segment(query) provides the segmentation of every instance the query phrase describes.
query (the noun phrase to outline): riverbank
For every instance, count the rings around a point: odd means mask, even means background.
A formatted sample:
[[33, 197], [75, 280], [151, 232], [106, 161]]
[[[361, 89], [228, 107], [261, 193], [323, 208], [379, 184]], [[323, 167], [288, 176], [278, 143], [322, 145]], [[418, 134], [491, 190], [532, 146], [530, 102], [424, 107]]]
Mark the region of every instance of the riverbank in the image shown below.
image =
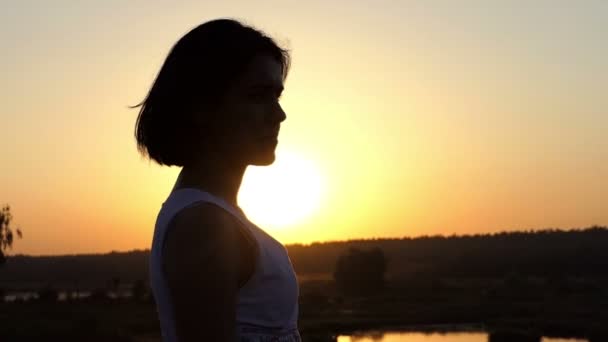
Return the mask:
[[[608, 320], [608, 297], [605, 289], [571, 288], [553, 290], [545, 284], [535, 281], [534, 285], [499, 285], [495, 279], [440, 279], [426, 284], [420, 283], [391, 281], [385, 290], [375, 295], [349, 297], [339, 294], [331, 280], [306, 281], [301, 284], [299, 328], [305, 341], [335, 341], [336, 336], [371, 330], [433, 332], [478, 331], [489, 332], [495, 341], [501, 341], [500, 337], [515, 334], [529, 337], [531, 342], [539, 336], [585, 338], [591, 342], [608, 340], [605, 324]], [[67, 341], [98, 341], [151, 342], [159, 341], [160, 333], [154, 305], [150, 300], [136, 301], [131, 298], [107, 298], [99, 297], [93, 298], [61, 301], [43, 300], [18, 301], [0, 304], [0, 335], [6, 341], [40, 341], [49, 339]]]
[[581, 285], [590, 283], [580, 279], [551, 285], [548, 280], [534, 279], [455, 279], [417, 279], [418, 283], [393, 281], [384, 291], [375, 295], [356, 298], [344, 298], [337, 293], [331, 282], [311, 284], [302, 291], [303, 302], [312, 304], [301, 308], [302, 330], [314, 333], [350, 334], [357, 331], [374, 329], [402, 331], [426, 331], [433, 332], [469, 330], [485, 331], [496, 337], [515, 333], [521, 336], [539, 336], [570, 338], [586, 338], [592, 341], [608, 341], [608, 328], [605, 324], [608, 320], [608, 292], [605, 287]]

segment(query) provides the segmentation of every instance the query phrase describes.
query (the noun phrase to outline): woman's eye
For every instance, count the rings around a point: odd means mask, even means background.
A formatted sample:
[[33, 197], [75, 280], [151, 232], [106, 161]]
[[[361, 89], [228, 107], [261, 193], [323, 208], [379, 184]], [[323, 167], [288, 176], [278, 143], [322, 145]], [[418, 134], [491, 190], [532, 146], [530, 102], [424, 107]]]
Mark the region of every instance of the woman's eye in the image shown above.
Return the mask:
[[265, 98], [267, 94], [263, 93], [257, 92], [259, 93], [253, 93], [251, 94], [251, 98], [257, 100], [261, 100]]
[[264, 101], [268, 100], [269, 101], [277, 100], [280, 98], [281, 94], [276, 94], [272, 92], [261, 92], [259, 93], [252, 93], [251, 96], [252, 99], [258, 101]]

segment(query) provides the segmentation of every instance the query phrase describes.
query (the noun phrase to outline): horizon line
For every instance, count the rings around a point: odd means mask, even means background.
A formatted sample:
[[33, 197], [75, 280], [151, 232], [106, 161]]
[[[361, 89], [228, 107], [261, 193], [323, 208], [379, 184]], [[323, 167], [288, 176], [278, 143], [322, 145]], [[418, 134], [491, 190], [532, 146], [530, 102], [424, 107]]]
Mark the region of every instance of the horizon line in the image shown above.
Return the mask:
[[[608, 230], [608, 225], [599, 225], [595, 224], [587, 227], [559, 228], [548, 228], [521, 230], [501, 231], [482, 233], [471, 233], [461, 234], [453, 233], [450, 235], [437, 234], [429, 235], [391, 237], [379, 237], [359, 238], [343, 240], [336, 240], [314, 241], [307, 243], [294, 243], [282, 244], [286, 247], [292, 246], [305, 247], [310, 247], [314, 245], [319, 245], [337, 243], [362, 242], [396, 240], [409, 240], [447, 238], [491, 237], [499, 235], [510, 234], [527, 234], [569, 232], [583, 232], [591, 230]], [[108, 252], [77, 253], [63, 254], [41, 254], [37, 255], [29, 254], [24, 254], [4, 255], [9, 259], [15, 257], [58, 257], [81, 256], [96, 256], [114, 254], [126, 254], [136, 252], [149, 252], [150, 248], [142, 249], [135, 249], [126, 250], [112, 250]]]

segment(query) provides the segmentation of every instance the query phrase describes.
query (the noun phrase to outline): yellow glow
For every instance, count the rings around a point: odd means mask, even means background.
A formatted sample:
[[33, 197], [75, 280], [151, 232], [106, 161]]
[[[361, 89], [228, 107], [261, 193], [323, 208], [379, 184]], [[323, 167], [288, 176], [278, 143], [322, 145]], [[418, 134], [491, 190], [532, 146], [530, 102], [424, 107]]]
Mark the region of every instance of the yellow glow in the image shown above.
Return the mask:
[[144, 17], [136, 1], [117, 9], [105, 2], [19, 2], [0, 13], [4, 45], [0, 83], [2, 167], [0, 174], [0, 205], [10, 203], [15, 225], [24, 231], [24, 239], [15, 242], [12, 253], [39, 254], [87, 253], [150, 248], [156, 217], [180, 169], [161, 167], [138, 157], [133, 132], [137, 111], [128, 107], [142, 100], [175, 41], [194, 26], [206, 20], [228, 16], [242, 19], [279, 40], [292, 54], [292, 64], [281, 103], [286, 112], [276, 165], [248, 170], [239, 200], [251, 219], [282, 243], [309, 243], [318, 241], [445, 234], [486, 233], [504, 230], [583, 227], [608, 224], [605, 196], [608, 191], [608, 149], [605, 87], [608, 49], [604, 43], [606, 15], [603, 2], [581, 6], [538, 5], [532, 11], [520, 11], [519, 5], [475, 0], [476, 6], [463, 6], [457, 1], [436, 2], [386, 1], [371, 7], [363, 2], [313, 2], [264, 4], [239, 0], [218, 2], [185, 0], [178, 6], [168, 3], [147, 7]]
[[314, 163], [298, 154], [290, 152], [279, 152], [273, 165], [265, 167], [249, 167], [246, 173], [239, 194], [239, 204], [247, 214], [252, 221], [264, 228], [275, 228], [282, 229], [290, 225], [300, 223], [316, 211], [319, 207], [324, 190], [324, 183], [318, 169]]
[[451, 333], [447, 334], [437, 333], [396, 332], [389, 332], [385, 333], [379, 332], [374, 337], [373, 333], [371, 336], [362, 335], [342, 336], [338, 336], [338, 342], [402, 342], [400, 341], [416, 342], [486, 342], [488, 337], [486, 333], [471, 332], [463, 333]]

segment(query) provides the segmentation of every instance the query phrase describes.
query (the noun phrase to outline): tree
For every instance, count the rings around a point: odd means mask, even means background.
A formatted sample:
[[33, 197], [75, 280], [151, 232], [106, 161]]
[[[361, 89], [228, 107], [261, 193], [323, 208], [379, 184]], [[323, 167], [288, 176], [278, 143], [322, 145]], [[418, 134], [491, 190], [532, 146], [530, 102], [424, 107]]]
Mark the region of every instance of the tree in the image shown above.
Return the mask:
[[[0, 209], [0, 265], [6, 262], [6, 250], [12, 248], [12, 245], [14, 237], [13, 229], [11, 226], [12, 217], [9, 205], [6, 205]], [[15, 231], [18, 238], [22, 238], [22, 234], [21, 230], [17, 228]]]
[[141, 279], [137, 279], [134, 283], [132, 289], [132, 297], [134, 301], [140, 301], [144, 299], [147, 293], [146, 286], [143, 280]]
[[113, 294], [114, 298], [119, 298], [119, 290], [121, 282], [121, 281], [120, 277], [116, 276], [114, 276], [113, 278], [112, 276], [110, 283], [111, 289], [110, 289]]
[[347, 294], [359, 295], [370, 294], [382, 290], [385, 285], [385, 281], [384, 276], [387, 269], [387, 259], [380, 248], [375, 248], [368, 251], [364, 251], [357, 248], [350, 248], [346, 254], [340, 256], [337, 262], [334, 276], [338, 289]]

